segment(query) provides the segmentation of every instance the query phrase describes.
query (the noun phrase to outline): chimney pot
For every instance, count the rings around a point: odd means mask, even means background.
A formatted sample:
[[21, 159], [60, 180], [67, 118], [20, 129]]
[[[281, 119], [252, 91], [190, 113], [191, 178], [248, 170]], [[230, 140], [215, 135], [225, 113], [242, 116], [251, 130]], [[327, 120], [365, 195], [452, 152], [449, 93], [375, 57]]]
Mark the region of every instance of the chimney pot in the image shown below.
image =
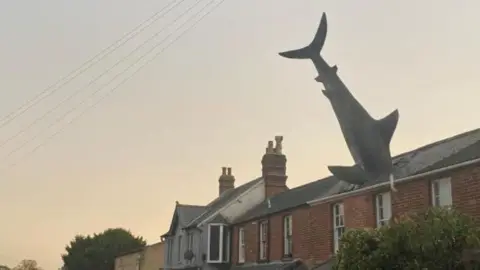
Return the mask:
[[268, 141], [267, 147], [266, 150], [266, 154], [270, 154], [274, 153], [273, 142], [274, 141]]
[[226, 172], [227, 168], [226, 167], [222, 167], [222, 175], [226, 175]]
[[283, 148], [282, 146], [283, 136], [275, 136], [275, 143], [276, 141], [275, 149], [275, 153], [278, 154], [282, 154], [282, 148]]
[[227, 175], [231, 176], [232, 174], [232, 169], [233, 168], [229, 167], [227, 169]]

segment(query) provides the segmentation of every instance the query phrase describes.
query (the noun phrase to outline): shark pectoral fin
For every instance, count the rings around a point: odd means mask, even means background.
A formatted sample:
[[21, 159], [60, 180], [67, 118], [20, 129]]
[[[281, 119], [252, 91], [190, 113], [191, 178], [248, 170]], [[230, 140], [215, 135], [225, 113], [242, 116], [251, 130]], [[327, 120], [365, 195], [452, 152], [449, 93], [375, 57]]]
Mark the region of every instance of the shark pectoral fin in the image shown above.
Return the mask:
[[384, 139], [385, 143], [390, 144], [392, 137], [397, 125], [399, 117], [399, 113], [397, 109], [384, 118], [379, 120], [377, 120], [377, 126], [383, 139]]
[[337, 178], [351, 184], [357, 185], [361, 185], [368, 181], [369, 179], [367, 175], [361, 167], [357, 165], [356, 165], [348, 167], [344, 166], [329, 166], [328, 168], [331, 173]]

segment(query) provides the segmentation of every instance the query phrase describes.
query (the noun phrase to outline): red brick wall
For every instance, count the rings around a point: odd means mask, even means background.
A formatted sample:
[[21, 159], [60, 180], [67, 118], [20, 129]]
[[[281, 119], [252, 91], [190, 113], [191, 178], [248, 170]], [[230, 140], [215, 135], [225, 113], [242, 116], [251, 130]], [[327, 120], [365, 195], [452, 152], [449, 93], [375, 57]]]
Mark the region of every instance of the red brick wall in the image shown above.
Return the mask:
[[[291, 213], [293, 218], [293, 257], [315, 262], [326, 260], [332, 255], [333, 245], [333, 234], [332, 205], [338, 202], [329, 202], [327, 203], [294, 209], [287, 212], [276, 214], [268, 218], [270, 227], [269, 252], [270, 261], [283, 259], [283, 216]], [[425, 210], [431, 206], [431, 180], [451, 176], [453, 204], [462, 211], [472, 216], [480, 218], [480, 166], [465, 168], [449, 172], [449, 175], [437, 175], [433, 177], [402, 183], [396, 185], [398, 192], [392, 192], [392, 215], [396, 216], [413, 211]], [[376, 227], [374, 195], [389, 190], [384, 188], [345, 198], [340, 202], [344, 202], [345, 223], [347, 228]], [[258, 221], [245, 223], [246, 251], [246, 262], [256, 262], [258, 257]], [[233, 240], [232, 263], [238, 263], [238, 229], [234, 229], [235, 233]]]

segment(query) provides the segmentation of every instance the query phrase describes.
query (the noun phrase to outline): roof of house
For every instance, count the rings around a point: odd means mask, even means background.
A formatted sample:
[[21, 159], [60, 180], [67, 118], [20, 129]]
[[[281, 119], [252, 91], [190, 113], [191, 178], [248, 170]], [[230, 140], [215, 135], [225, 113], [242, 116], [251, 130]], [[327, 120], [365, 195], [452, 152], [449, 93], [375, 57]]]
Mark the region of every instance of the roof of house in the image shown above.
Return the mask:
[[[263, 180], [263, 178], [259, 178], [255, 179], [233, 189], [228, 190], [208, 204], [205, 208], [204, 211], [189, 223], [186, 227], [192, 227], [197, 225], [209, 217], [216, 212], [243, 193], [256, 184]], [[216, 219], [221, 217], [216, 216]]]
[[[395, 179], [403, 178], [464, 162], [475, 159], [480, 158], [480, 129], [475, 129], [419, 148], [399, 155], [392, 159]], [[333, 187], [341, 181], [332, 176], [324, 178], [278, 194], [266, 200], [235, 221], [235, 223], [243, 222], [296, 207], [305, 204], [309, 201], [338, 193]], [[360, 188], [379, 183], [368, 183]]]
[[205, 206], [195, 205], [179, 204], [177, 201], [174, 213], [170, 226], [169, 231], [164, 234], [163, 236], [172, 235], [179, 224], [183, 226], [187, 225], [188, 224], [193, 220], [204, 212], [206, 208]]
[[320, 194], [328, 192], [338, 181], [335, 177], [331, 176], [288, 190], [278, 194], [264, 201], [243, 215], [234, 222], [237, 223], [244, 222], [258, 217], [265, 216], [302, 205], [320, 195]]

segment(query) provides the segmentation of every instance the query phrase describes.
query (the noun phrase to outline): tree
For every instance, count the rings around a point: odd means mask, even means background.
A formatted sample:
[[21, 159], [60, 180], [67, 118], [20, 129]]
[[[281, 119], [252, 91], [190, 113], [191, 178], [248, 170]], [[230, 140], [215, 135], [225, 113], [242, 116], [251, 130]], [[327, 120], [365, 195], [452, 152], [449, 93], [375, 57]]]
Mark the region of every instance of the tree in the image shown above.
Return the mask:
[[8, 266], [4, 265], [0, 265], [0, 270], [10, 270], [10, 268]]
[[13, 270], [42, 270], [42, 268], [40, 268], [35, 260], [22, 260], [19, 264], [12, 269]]
[[355, 269], [361, 270], [374, 269], [415, 269], [446, 270], [465, 269], [462, 259], [465, 250], [480, 249], [480, 229], [473, 219], [453, 209], [447, 208], [432, 208], [423, 213], [407, 215], [392, 221], [391, 225], [375, 229], [348, 230], [342, 238], [340, 250], [337, 254], [334, 269], [338, 270]]
[[145, 240], [141, 237], [134, 236], [131, 232], [121, 228], [117, 228], [113, 229], [108, 229], [98, 234], [84, 236], [80, 235], [76, 236], [66, 247], [66, 254], [62, 254], [62, 258], [64, 263], [64, 267], [69, 270], [83, 270], [87, 269], [92, 270], [113, 270], [115, 257], [123, 253], [144, 247], [146, 244]]

